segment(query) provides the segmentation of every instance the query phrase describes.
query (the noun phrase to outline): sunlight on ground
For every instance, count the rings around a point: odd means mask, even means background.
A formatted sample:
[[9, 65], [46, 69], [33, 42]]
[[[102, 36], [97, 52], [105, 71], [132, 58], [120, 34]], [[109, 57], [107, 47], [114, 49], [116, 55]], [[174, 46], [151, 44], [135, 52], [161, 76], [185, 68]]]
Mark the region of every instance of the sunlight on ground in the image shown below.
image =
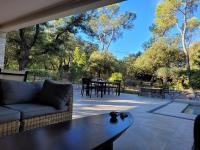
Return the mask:
[[115, 111], [113, 110], [117, 111], [122, 110], [126, 110], [138, 107], [136, 106], [122, 106], [108, 105], [97, 105], [93, 106], [92, 105], [88, 106], [83, 106], [77, 109], [82, 110], [92, 110], [96, 111], [101, 110], [112, 110]]
[[102, 102], [106, 103], [107, 102], [120, 103], [127, 103], [140, 104], [146, 104], [150, 103], [146, 101], [130, 100], [126, 100], [120, 99], [121, 100], [118, 99], [114, 100], [116, 99], [110, 100], [104, 100], [106, 101], [101, 100], [97, 99], [99, 100], [81, 100], [87, 102], [92, 102], [90, 103], [95, 102], [101, 103]]

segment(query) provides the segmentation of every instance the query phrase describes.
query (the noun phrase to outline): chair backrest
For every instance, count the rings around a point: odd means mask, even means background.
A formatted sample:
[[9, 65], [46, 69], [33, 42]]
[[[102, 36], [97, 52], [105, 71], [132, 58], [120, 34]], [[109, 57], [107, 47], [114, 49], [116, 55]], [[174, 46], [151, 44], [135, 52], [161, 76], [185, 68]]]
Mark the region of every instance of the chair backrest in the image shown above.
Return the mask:
[[195, 120], [194, 125], [194, 134], [193, 132], [194, 136], [194, 141], [193, 150], [200, 150], [200, 115], [198, 115]]
[[0, 69], [0, 79], [12, 80], [19, 81], [26, 81], [27, 79], [28, 71], [12, 71], [4, 70]]
[[89, 78], [82, 78], [82, 85], [89, 85], [89, 84], [91, 81], [91, 79]]

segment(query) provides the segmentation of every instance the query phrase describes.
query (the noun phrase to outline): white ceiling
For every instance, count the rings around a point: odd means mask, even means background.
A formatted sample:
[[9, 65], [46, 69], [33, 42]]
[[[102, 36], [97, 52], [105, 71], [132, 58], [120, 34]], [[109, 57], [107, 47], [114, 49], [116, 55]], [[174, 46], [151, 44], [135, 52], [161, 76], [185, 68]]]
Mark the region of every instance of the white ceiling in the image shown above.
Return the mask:
[[64, 0], [1, 0], [0, 11], [1, 16], [0, 19], [0, 24], [5, 22], [10, 21], [17, 18], [33, 12], [36, 11], [38, 11], [46, 7], [53, 5], [58, 2], [62, 1]]
[[33, 25], [38, 23], [42, 23], [47, 21], [50, 20], [78, 13], [97, 8], [103, 6], [119, 2], [124, 0], [0, 0], [0, 31], [2, 32], [6, 32], [14, 30]]

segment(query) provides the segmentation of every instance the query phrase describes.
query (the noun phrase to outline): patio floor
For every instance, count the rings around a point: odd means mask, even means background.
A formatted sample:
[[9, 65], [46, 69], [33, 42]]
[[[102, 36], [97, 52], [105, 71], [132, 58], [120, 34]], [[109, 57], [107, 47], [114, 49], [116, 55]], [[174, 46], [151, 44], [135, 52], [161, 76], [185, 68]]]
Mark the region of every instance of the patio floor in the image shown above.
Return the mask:
[[117, 111], [127, 111], [131, 112], [134, 117], [134, 122], [132, 126], [114, 143], [114, 150], [191, 150], [192, 145], [193, 141], [193, 121], [191, 120], [174, 117], [170, 117], [165, 115], [159, 114], [149, 113], [148, 111], [165, 104], [171, 100], [164, 100], [155, 98], [139, 97], [137, 95], [129, 94], [121, 94], [121, 96], [105, 96], [103, 99], [94, 97], [90, 98], [86, 97], [81, 97], [80, 91], [76, 90], [74, 92], [74, 107], [73, 118], [77, 118], [109, 112], [114, 110]]

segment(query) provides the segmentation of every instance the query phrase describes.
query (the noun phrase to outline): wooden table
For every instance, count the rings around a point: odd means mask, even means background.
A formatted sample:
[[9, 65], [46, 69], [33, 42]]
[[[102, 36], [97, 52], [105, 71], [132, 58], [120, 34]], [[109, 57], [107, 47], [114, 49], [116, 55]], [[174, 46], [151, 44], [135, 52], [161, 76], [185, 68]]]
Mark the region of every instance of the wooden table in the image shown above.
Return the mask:
[[17, 134], [1, 138], [0, 139], [0, 149], [5, 150], [89, 150], [93, 149], [98, 150], [111, 150], [113, 147], [113, 142], [124, 132], [130, 127], [133, 122], [133, 119], [130, 113], [128, 113], [128, 118], [122, 119], [118, 115], [118, 121], [115, 123], [110, 122], [110, 118], [109, 114], [105, 114], [101, 115], [87, 117], [61, 123], [41, 128], [36, 129], [22, 133]]

